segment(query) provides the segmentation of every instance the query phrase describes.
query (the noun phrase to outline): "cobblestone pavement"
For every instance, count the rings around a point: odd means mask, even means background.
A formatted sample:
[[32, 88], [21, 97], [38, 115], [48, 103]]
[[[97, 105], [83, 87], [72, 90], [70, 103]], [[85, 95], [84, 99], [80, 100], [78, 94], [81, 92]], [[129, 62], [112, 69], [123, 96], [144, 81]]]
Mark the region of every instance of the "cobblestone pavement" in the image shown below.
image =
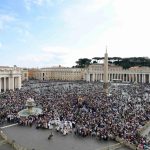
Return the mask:
[[[38, 150], [100, 150], [107, 146], [112, 145], [118, 143], [114, 141], [99, 141], [94, 138], [86, 138], [78, 137], [73, 134], [67, 135], [68, 136], [63, 136], [63, 135], [54, 131], [54, 135], [52, 139], [50, 140], [47, 139], [50, 132], [49, 130], [39, 129], [35, 129], [34, 127], [30, 128], [31, 127], [11, 126], [13, 127], [3, 129], [3, 133], [4, 131], [9, 137], [11, 139], [15, 140], [17, 144], [21, 144], [23, 146], [27, 148]], [[126, 150], [129, 148], [121, 147], [120, 150]]]

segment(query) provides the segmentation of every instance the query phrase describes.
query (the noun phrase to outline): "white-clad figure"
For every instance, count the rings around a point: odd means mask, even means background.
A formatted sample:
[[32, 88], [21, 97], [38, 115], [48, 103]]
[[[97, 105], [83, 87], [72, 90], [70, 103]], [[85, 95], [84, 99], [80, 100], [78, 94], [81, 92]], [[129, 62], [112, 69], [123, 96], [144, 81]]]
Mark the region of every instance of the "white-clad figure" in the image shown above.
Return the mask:
[[53, 124], [52, 126], [51, 119], [48, 124], [48, 128], [51, 129], [53, 129]]
[[65, 126], [64, 125], [63, 132], [62, 131], [63, 135], [67, 135], [68, 133], [67, 127]]
[[64, 126], [64, 122], [61, 122], [60, 125], [60, 132], [63, 133]]
[[55, 125], [59, 125], [61, 122], [59, 118], [55, 119]]

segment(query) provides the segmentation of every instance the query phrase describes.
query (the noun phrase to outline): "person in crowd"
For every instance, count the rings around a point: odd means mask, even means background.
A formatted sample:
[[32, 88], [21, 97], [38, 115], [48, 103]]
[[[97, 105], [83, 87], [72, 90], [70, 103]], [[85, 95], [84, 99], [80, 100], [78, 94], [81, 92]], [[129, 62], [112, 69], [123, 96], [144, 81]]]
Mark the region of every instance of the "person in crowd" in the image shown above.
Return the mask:
[[[103, 93], [103, 86], [99, 83], [73, 82], [40, 81], [36, 80], [34, 81], [28, 81], [24, 82], [23, 87], [19, 90], [12, 91], [10, 90], [5, 92], [0, 95], [0, 120], [4, 122], [5, 121], [13, 123], [17, 123], [22, 126], [31, 126], [35, 125], [37, 129], [53, 129], [53, 127], [56, 127], [57, 131], [65, 135], [69, 134], [70, 132], [74, 132], [75, 135], [84, 137], [91, 136], [95, 137], [99, 140], [107, 140], [114, 139], [118, 137], [123, 139], [130, 143], [143, 148], [150, 147], [150, 141], [145, 137], [139, 134], [140, 129], [150, 120], [150, 107], [148, 107], [150, 104], [150, 84], [122, 84], [118, 85], [112, 84], [109, 89], [109, 96]], [[28, 98], [33, 98], [38, 106], [42, 108], [43, 114], [36, 116], [29, 116], [26, 118], [21, 118], [17, 115], [19, 111], [25, 108], [25, 103]]]

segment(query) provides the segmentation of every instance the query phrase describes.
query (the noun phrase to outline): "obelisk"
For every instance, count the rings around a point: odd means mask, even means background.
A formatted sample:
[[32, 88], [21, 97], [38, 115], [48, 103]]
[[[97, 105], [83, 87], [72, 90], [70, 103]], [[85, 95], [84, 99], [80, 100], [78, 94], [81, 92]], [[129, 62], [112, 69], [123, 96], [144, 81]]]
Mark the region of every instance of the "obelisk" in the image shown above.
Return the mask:
[[108, 92], [108, 59], [107, 46], [106, 48], [106, 52], [104, 56], [104, 86], [103, 84], [104, 91], [106, 94], [107, 96]]

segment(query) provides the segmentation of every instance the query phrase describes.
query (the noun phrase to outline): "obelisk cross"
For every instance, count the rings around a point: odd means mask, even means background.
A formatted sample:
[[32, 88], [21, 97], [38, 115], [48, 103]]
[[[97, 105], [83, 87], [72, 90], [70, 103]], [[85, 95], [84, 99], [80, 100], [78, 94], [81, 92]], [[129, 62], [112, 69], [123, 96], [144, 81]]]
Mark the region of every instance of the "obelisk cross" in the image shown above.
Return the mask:
[[103, 85], [104, 91], [107, 95], [108, 93], [108, 59], [107, 46], [106, 48], [106, 52], [104, 56], [104, 87]]

